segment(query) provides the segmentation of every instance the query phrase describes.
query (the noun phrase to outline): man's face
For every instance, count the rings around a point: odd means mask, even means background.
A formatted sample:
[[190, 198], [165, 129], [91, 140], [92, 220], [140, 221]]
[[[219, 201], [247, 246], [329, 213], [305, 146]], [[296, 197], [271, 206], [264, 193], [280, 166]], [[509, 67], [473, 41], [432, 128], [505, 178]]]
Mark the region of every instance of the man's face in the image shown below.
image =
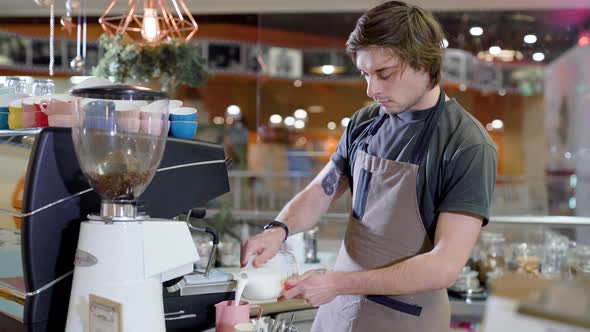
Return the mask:
[[430, 79], [428, 74], [423, 71], [417, 71], [406, 65], [402, 74], [401, 65], [401, 61], [391, 50], [383, 48], [370, 48], [357, 51], [356, 56], [356, 65], [367, 82], [367, 95], [380, 105], [384, 112], [391, 114], [396, 114], [411, 109], [423, 97], [426, 92], [430, 90], [429, 85]]

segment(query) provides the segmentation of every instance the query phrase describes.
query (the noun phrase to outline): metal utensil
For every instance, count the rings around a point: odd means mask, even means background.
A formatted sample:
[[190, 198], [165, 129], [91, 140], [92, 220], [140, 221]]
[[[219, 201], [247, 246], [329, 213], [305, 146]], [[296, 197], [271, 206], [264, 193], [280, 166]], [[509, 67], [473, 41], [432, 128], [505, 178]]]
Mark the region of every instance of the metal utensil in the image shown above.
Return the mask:
[[255, 332], [259, 332], [260, 322], [260, 321], [262, 318], [261, 319], [257, 319], [253, 320], [255, 324]]
[[273, 320], [273, 324], [271, 332], [278, 332], [279, 330], [280, 325], [280, 321], [279, 321], [275, 319]]

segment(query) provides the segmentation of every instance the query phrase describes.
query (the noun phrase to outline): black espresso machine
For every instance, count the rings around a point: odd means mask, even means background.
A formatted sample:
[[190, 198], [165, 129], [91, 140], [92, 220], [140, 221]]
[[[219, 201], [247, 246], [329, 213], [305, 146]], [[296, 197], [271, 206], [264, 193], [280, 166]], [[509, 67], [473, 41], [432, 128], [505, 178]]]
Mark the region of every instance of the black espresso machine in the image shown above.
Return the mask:
[[[65, 326], [80, 223], [90, 214], [100, 210], [100, 197], [93, 192], [81, 171], [73, 147], [71, 128], [45, 128], [41, 130], [0, 131], [0, 331], [63, 331]], [[168, 138], [163, 158], [155, 177], [143, 195], [140, 211], [154, 217], [172, 219], [182, 214], [203, 217], [204, 209], [193, 209], [229, 192], [227, 161], [222, 147], [211, 143]], [[213, 327], [215, 320], [214, 303], [233, 298], [234, 283], [231, 279], [208, 270], [206, 274], [196, 271], [178, 283], [165, 285], [163, 296], [167, 331], [200, 331]], [[215, 244], [218, 240], [215, 231], [209, 228], [197, 229], [211, 233]], [[206, 260], [211, 264], [211, 257], [200, 257]]]

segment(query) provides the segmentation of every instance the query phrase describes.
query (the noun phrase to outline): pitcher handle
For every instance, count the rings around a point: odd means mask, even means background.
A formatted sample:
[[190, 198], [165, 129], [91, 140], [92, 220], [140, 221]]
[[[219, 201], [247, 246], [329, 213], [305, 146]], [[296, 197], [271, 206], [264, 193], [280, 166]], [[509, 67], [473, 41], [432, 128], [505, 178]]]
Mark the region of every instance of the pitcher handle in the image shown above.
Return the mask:
[[261, 317], [263, 313], [263, 309], [262, 306], [255, 304], [251, 304], [251, 309], [254, 308], [258, 309], [257, 319], [259, 320]]
[[49, 104], [50, 104], [51, 100], [52, 99], [48, 99], [42, 98], [39, 100], [39, 104], [41, 111], [47, 115], [49, 115], [47, 112]]

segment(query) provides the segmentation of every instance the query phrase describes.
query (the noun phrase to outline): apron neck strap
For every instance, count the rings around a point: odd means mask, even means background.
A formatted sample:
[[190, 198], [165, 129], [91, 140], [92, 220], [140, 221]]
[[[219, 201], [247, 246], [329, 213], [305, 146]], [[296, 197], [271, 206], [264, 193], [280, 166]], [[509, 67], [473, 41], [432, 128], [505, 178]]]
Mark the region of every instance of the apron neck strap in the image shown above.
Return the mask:
[[377, 132], [381, 126], [385, 121], [387, 117], [386, 113], [382, 111], [380, 111], [380, 113], [373, 123], [369, 126], [367, 138], [365, 139], [362, 147], [362, 151], [367, 152], [368, 150], [368, 145], [370, 140]]
[[420, 165], [424, 158], [428, 150], [428, 146], [441, 114], [444, 105], [445, 99], [445, 95], [441, 87], [438, 101], [436, 107], [430, 112], [425, 120], [424, 128], [423, 126], [410, 161], [410, 163]]
[[[435, 109], [431, 110], [425, 120], [425, 123], [419, 135], [418, 141], [413, 153], [410, 162], [413, 164], [420, 164], [424, 157], [427, 151], [427, 148], [441, 113], [445, 99], [445, 95], [441, 87], [439, 97], [439, 98]], [[368, 127], [368, 135], [362, 147], [362, 151], [367, 152], [370, 139], [374, 136], [385, 121], [388, 115], [385, 112], [381, 111], [376, 120]]]

